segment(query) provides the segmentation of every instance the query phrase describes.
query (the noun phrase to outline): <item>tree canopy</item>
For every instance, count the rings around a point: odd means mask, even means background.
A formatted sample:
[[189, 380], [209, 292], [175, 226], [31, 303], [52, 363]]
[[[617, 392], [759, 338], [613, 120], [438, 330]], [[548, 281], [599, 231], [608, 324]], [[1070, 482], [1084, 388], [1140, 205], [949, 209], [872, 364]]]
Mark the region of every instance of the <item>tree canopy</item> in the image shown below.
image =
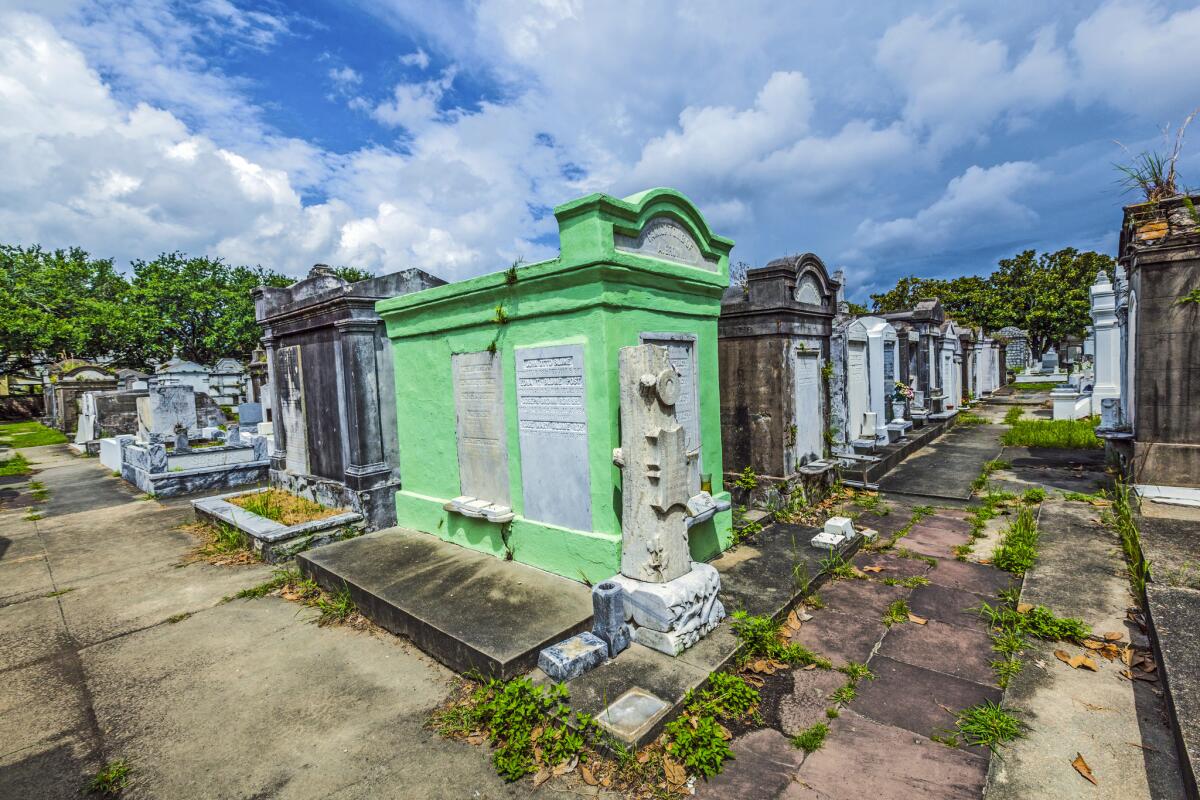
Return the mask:
[[1054, 343], [1066, 337], [1082, 337], [1091, 323], [1089, 289], [1101, 269], [1112, 279], [1115, 263], [1111, 257], [1091, 251], [1081, 252], [1073, 248], [1066, 248], [1052, 253], [1038, 253], [1031, 249], [999, 261], [997, 270], [987, 277], [967, 276], [950, 279], [903, 277], [890, 291], [870, 295], [876, 314], [911, 309], [919, 299], [939, 298], [948, 316], [967, 325], [992, 332], [1013, 325], [1028, 332], [1030, 346], [1036, 356], [1040, 356]]
[[[0, 374], [17, 373], [69, 359], [111, 358], [115, 366], [145, 367], [175, 355], [209, 365], [222, 357], [246, 357], [257, 345], [261, 333], [255, 321], [251, 290], [258, 285], [289, 286], [294, 279], [261, 267], [233, 266], [219, 259], [164, 252], [152, 261], [134, 261], [128, 277], [117, 270], [111, 259], [95, 258], [80, 248], [50, 251], [41, 248], [0, 245]], [[337, 271], [348, 280], [362, 280], [372, 274], [344, 266]]]

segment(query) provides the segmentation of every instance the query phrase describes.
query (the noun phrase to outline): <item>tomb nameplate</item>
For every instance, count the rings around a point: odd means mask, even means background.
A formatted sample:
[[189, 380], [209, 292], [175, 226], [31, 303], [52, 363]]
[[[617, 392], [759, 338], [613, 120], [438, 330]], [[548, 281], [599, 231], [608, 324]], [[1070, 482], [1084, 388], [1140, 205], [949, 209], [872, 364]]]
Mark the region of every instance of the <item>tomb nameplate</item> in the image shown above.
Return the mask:
[[284, 431], [286, 453], [285, 460], [285, 471], [296, 474], [309, 474], [307, 428], [305, 420], [303, 372], [300, 345], [278, 348], [276, 355], [278, 371], [276, 382], [279, 398], [281, 425]]
[[796, 432], [794, 448], [794, 468], [820, 458], [822, 450], [822, 438], [820, 404], [822, 388], [819, 375], [819, 359], [815, 352], [796, 352], [794, 365], [795, 415]]
[[519, 348], [515, 350], [519, 443], [521, 454], [524, 516], [529, 519], [583, 531], [592, 531], [583, 345]]
[[683, 225], [669, 217], [660, 216], [648, 221], [637, 237], [633, 237], [618, 233], [614, 233], [614, 244], [618, 250], [629, 252], [684, 264], [715, 272], [718, 268], [718, 261], [705, 258], [691, 234]]
[[[655, 333], [643, 333], [640, 338], [642, 344], [658, 345], [667, 349], [669, 359], [679, 376], [679, 394], [674, 408], [676, 419], [686, 433], [686, 446], [688, 453], [696, 450], [701, 444], [697, 409], [698, 405], [695, 363], [695, 337], [689, 334]], [[700, 492], [700, 473], [703, 467], [701, 459], [697, 457], [691, 464], [689, 484], [693, 494]]]
[[501, 359], [498, 355], [484, 351], [451, 355], [456, 408], [460, 487], [462, 495], [485, 500], [497, 505], [510, 506], [510, 496]]

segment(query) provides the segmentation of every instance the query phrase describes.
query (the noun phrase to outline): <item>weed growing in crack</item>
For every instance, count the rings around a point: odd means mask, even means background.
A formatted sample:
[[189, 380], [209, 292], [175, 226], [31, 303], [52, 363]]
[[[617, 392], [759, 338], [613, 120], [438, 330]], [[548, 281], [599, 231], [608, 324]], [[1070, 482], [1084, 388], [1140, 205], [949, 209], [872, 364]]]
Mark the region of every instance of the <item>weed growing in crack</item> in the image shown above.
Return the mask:
[[903, 578], [887, 578], [883, 579], [882, 583], [889, 586], [899, 586], [912, 589], [930, 584], [930, 580], [923, 576], [916, 575]]
[[985, 701], [980, 704], [961, 711], [958, 716], [956, 724], [958, 733], [968, 745], [985, 747], [994, 752], [1001, 745], [1023, 736], [1023, 724], [1013, 715], [1012, 710], [1002, 707], [999, 703]]
[[132, 769], [124, 759], [117, 759], [104, 765], [89, 782], [86, 788], [88, 793], [113, 796], [117, 796], [128, 786]]
[[772, 659], [786, 664], [799, 665], [814, 664], [823, 669], [833, 668], [831, 662], [797, 643], [784, 643], [780, 635], [781, 624], [768, 616], [751, 616], [742, 609], [732, 614], [731, 625], [734, 633], [741, 643], [738, 659], [739, 668], [756, 659]]
[[1035, 562], [1037, 555], [1038, 528], [1033, 512], [1028, 506], [1022, 506], [1018, 512], [1015, 520], [1002, 535], [992, 559], [994, 566], [1017, 575], [1023, 575]]
[[790, 741], [793, 747], [802, 750], [806, 753], [812, 753], [822, 747], [829, 731], [828, 725], [822, 723], [817, 723], [792, 737]]
[[857, 693], [856, 686], [850, 682], [836, 689], [829, 697], [830, 701], [838, 704], [847, 705], [857, 697]]
[[884, 624], [889, 628], [893, 625], [907, 622], [911, 612], [906, 600], [902, 598], [894, 601], [890, 604], [883, 617]]

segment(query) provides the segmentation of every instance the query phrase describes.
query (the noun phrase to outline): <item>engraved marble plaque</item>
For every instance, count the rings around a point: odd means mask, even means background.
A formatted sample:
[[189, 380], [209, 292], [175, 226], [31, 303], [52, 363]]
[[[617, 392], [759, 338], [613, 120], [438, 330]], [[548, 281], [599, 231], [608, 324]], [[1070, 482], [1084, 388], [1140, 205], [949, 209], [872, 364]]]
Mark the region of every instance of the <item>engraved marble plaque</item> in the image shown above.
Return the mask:
[[689, 265], [716, 272], [718, 265], [717, 260], [705, 258], [689, 230], [677, 221], [667, 216], [658, 216], [647, 222], [637, 237], [632, 237], [618, 233], [614, 233], [614, 243], [617, 249], [624, 251]]
[[460, 487], [461, 494], [504, 506], [511, 506], [510, 497], [501, 356], [484, 351], [451, 355], [456, 410]]
[[592, 531], [588, 445], [588, 428], [584, 373], [584, 350], [582, 345], [519, 348], [515, 350], [519, 441], [521, 454], [524, 512], [526, 518], [577, 530]]
[[819, 306], [823, 304], [820, 291], [815, 279], [810, 275], [807, 274], [802, 277], [795, 290], [794, 297], [797, 302], [806, 304]]
[[796, 352], [794, 365], [795, 415], [796, 432], [793, 450], [795, 459], [793, 467], [797, 467], [820, 458], [823, 451], [822, 437], [821, 396], [823, 389], [820, 377], [819, 358], [815, 352]]
[[307, 431], [303, 387], [303, 374], [300, 345], [278, 348], [276, 355], [277, 372], [276, 381], [279, 398], [281, 418], [286, 448], [285, 468], [288, 473], [309, 474]]
[[[699, 421], [695, 361], [695, 337], [691, 334], [657, 333], [642, 333], [641, 343], [661, 346], [667, 348], [669, 360], [679, 374], [679, 394], [675, 409], [676, 419], [687, 433], [686, 444], [688, 452], [694, 451], [701, 444]], [[700, 458], [692, 460], [691, 479], [692, 495], [700, 492], [700, 477], [703, 467]]]

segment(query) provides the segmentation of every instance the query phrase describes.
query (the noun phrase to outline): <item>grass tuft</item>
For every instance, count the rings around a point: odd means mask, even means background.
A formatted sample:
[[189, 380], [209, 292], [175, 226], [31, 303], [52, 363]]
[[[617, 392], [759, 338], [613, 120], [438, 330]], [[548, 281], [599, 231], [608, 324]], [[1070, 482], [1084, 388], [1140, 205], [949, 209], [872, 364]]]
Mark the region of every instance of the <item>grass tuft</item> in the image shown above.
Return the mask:
[[0, 476], [21, 476], [31, 474], [32, 470], [28, 461], [21, 453], [16, 453], [11, 457], [0, 461]]
[[86, 788], [89, 793], [113, 796], [118, 796], [128, 785], [132, 769], [124, 759], [119, 759], [108, 763], [91, 779]]
[[828, 726], [823, 723], [817, 723], [792, 737], [790, 741], [793, 747], [802, 750], [806, 753], [812, 753], [822, 747], [829, 732]]
[[1038, 528], [1032, 510], [1027, 506], [1022, 506], [1018, 512], [1015, 520], [1001, 536], [1000, 542], [995, 551], [992, 561], [994, 566], [1017, 575], [1022, 575], [1032, 567], [1037, 555]]
[[1007, 425], [1013, 425], [1019, 421], [1023, 414], [1023, 409], [1017, 405], [1009, 409], [1006, 413], [1003, 422]]
[[1115, 487], [1111, 510], [1104, 515], [1104, 521], [1118, 533], [1126, 560], [1127, 568], [1132, 588], [1139, 599], [1145, 597], [1145, 586], [1151, 575], [1150, 563], [1146, 561], [1140, 541], [1140, 535], [1133, 517], [1129, 486], [1122, 481], [1118, 481]]
[[287, 526], [295, 525], [332, 516], [344, 512], [340, 509], [330, 509], [310, 500], [279, 489], [270, 489], [263, 492], [257, 492], [229, 498], [230, 502], [250, 512]]
[[908, 616], [911, 612], [906, 600], [902, 598], [894, 601], [890, 604], [883, 617], [884, 624], [889, 628], [893, 625], [908, 622]]
[[69, 440], [66, 435], [61, 432], [43, 425], [37, 422], [21, 422], [0, 424], [0, 442], [9, 444], [15, 448], [23, 448], [65, 443]]
[[994, 752], [998, 747], [1023, 735], [1023, 724], [1013, 716], [1011, 711], [992, 701], [985, 701], [980, 704], [959, 712], [956, 725], [959, 734], [967, 744], [974, 746], [983, 746]]

